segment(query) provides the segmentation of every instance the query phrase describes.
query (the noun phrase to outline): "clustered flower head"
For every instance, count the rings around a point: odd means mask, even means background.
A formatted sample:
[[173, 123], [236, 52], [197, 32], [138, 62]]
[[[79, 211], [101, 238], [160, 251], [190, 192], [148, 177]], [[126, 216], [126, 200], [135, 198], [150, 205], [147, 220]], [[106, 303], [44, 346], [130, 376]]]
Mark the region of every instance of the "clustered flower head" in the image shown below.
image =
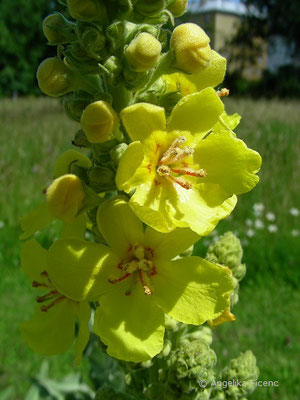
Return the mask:
[[[200, 27], [192, 23], [182, 24], [174, 29], [174, 17], [184, 13], [188, 1], [176, 0], [111, 0], [67, 0], [64, 16], [56, 12], [44, 19], [43, 30], [50, 45], [58, 45], [57, 55], [42, 62], [37, 72], [37, 79], [42, 92], [53, 97], [62, 97], [65, 111], [79, 126], [71, 144], [87, 151], [68, 150], [57, 159], [52, 181], [45, 190], [44, 201], [20, 222], [23, 232], [21, 238], [27, 240], [22, 251], [22, 266], [37, 293], [35, 314], [32, 319], [23, 323], [21, 329], [23, 338], [34, 351], [46, 355], [63, 353], [74, 344], [78, 363], [90, 337], [90, 327], [105, 345], [108, 354], [118, 359], [133, 362], [147, 362], [160, 353], [166, 356], [172, 351], [164, 336], [171, 319], [183, 324], [201, 325], [208, 321], [212, 324], [233, 320], [230, 308], [233, 290], [245, 271], [241, 263], [241, 252], [235, 239], [228, 237], [211, 252], [216, 255], [207, 260], [192, 255], [191, 247], [203, 236], [209, 234], [219, 222], [233, 211], [239, 194], [250, 191], [257, 183], [261, 160], [257, 152], [248, 148], [233, 131], [241, 119], [237, 114], [227, 115], [221, 98], [229, 94], [227, 89], [215, 90], [225, 76], [226, 60], [211, 49], [209, 37]], [[176, 364], [176, 374], [195, 382], [215, 357], [204, 339], [199, 337], [190, 347], [183, 341], [179, 350], [169, 359], [170, 369]], [[32, 236], [55, 220], [61, 220], [61, 235], [46, 249]], [[94, 310], [93, 325], [90, 320], [91, 306]], [[227, 253], [222, 258], [223, 246]], [[191, 388], [182, 391], [189, 394]], [[79, 321], [79, 330], [74, 329]]]

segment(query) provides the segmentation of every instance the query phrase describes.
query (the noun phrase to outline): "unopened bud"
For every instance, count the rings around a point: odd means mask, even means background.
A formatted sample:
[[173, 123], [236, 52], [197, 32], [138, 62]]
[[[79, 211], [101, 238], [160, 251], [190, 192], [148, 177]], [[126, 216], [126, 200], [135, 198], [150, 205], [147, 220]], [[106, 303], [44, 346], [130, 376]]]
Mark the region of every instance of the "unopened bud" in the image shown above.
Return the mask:
[[145, 32], [142, 32], [134, 39], [130, 43], [125, 52], [126, 57], [131, 67], [135, 70], [140, 72], [149, 70], [153, 68], [156, 64], [158, 60], [161, 53], [161, 45], [159, 41], [153, 36]]
[[210, 40], [204, 31], [198, 25], [191, 23], [186, 23], [180, 25], [174, 29], [171, 39], [171, 47], [174, 51], [176, 60], [174, 65], [185, 72], [196, 73], [208, 67], [211, 57], [211, 49], [209, 44]]
[[85, 98], [84, 96], [80, 97], [76, 96], [77, 97], [70, 95], [72, 96], [66, 96], [64, 99], [63, 103], [65, 111], [68, 117], [73, 120], [77, 122], [80, 122], [80, 120], [83, 110], [86, 108], [89, 103], [90, 105], [91, 98], [87, 96]]
[[94, 190], [98, 193], [110, 191], [112, 191], [116, 189], [115, 182], [115, 173], [109, 168], [100, 166], [91, 167], [88, 173], [88, 178], [89, 184], [92, 188]]
[[103, 0], [68, 0], [67, 2], [69, 11], [71, 16], [75, 19], [86, 21], [101, 21], [101, 22], [105, 21], [107, 17], [107, 13], [106, 8], [102, 1]]
[[56, 162], [54, 174], [55, 178], [57, 178], [66, 174], [74, 173], [73, 172], [72, 168], [78, 166], [76, 167], [90, 168], [92, 164], [89, 158], [82, 154], [77, 151], [69, 149], [71, 150], [68, 150], [59, 156]]
[[110, 151], [110, 155], [113, 162], [115, 166], [118, 166], [120, 160], [123, 155], [128, 147], [128, 145], [124, 143], [121, 143], [118, 145]]
[[102, 31], [96, 26], [91, 26], [91, 24], [87, 24], [83, 22], [84, 23], [80, 23], [78, 28], [80, 41], [81, 45], [89, 56], [97, 60], [102, 60], [106, 55], [106, 38]]
[[135, 0], [134, 3], [134, 10], [141, 15], [146, 16], [153, 16], [159, 14], [164, 8], [165, 4], [164, 0]]
[[75, 89], [74, 82], [74, 74], [66, 64], [57, 58], [53, 57], [52, 58], [48, 58], [41, 63], [37, 71], [37, 78], [39, 86], [42, 92], [49, 96], [58, 97], [70, 92]]
[[50, 44], [53, 45], [64, 44], [76, 40], [76, 36], [74, 30], [75, 24], [67, 20], [62, 14], [58, 13], [54, 13], [46, 17], [43, 22], [43, 31], [45, 36]]
[[110, 75], [109, 78], [111, 82], [115, 82], [117, 80], [121, 73], [122, 69], [122, 65], [119, 59], [115, 56], [111, 56], [105, 61], [104, 66], [108, 71]]
[[168, 6], [169, 11], [171, 11], [174, 16], [175, 17], [179, 17], [184, 14], [185, 10], [186, 12], [186, 8], [188, 1], [189, 0], [175, 0], [172, 4]]
[[47, 190], [47, 198], [48, 206], [52, 214], [56, 218], [61, 219], [67, 222], [72, 222], [82, 207], [85, 194], [80, 179], [75, 175], [71, 174], [67, 174], [60, 177], [54, 180]]
[[82, 147], [87, 148], [91, 147], [91, 143], [88, 140], [85, 134], [81, 128], [80, 130], [76, 132], [74, 139], [72, 142], [73, 145], [80, 148]]
[[112, 138], [112, 134], [113, 134], [117, 127], [118, 121], [118, 117], [116, 113], [110, 105], [106, 102], [101, 100], [90, 104], [86, 107], [82, 114], [81, 119], [81, 126], [86, 135], [89, 142], [94, 143], [102, 143]]

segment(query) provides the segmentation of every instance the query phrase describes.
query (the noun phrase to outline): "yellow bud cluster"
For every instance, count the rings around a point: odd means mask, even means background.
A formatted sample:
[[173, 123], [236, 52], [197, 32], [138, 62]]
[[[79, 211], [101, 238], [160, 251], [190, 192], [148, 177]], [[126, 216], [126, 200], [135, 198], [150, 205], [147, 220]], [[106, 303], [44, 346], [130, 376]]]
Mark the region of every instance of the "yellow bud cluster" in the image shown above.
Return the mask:
[[84, 190], [80, 180], [76, 175], [70, 174], [66, 174], [54, 180], [47, 190], [47, 200], [48, 206], [50, 211], [54, 217], [62, 220], [68, 222], [72, 222], [82, 207], [85, 196]]
[[40, 65], [37, 71], [37, 78], [39, 86], [43, 93], [49, 96], [56, 97], [61, 96], [65, 94], [74, 90], [73, 81], [73, 75], [72, 71], [68, 68], [66, 64], [57, 58], [53, 57], [44, 60]]
[[134, 39], [130, 43], [125, 52], [126, 57], [131, 67], [135, 70], [139, 72], [145, 71], [149, 70], [155, 66], [158, 60], [161, 53], [161, 45], [159, 41], [155, 37], [148, 33], [142, 32]]
[[116, 113], [112, 107], [108, 103], [104, 101], [97, 101], [88, 105], [83, 112], [81, 118], [81, 126], [88, 139], [90, 143], [102, 143], [110, 139], [117, 127], [118, 121], [118, 117]]
[[175, 66], [185, 72], [192, 73], [196, 73], [208, 67], [211, 57], [211, 49], [209, 44], [210, 40], [204, 31], [197, 24], [190, 23], [180, 25], [174, 29], [171, 39], [171, 47], [174, 51], [176, 60]]

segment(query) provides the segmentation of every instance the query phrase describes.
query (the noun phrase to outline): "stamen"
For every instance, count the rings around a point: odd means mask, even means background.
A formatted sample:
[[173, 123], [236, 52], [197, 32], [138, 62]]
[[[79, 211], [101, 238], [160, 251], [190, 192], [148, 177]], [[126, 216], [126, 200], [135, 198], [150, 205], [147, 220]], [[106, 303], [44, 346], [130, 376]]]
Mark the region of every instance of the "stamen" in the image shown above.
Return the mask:
[[134, 243], [133, 250], [134, 256], [139, 260], [140, 260], [144, 259], [145, 255], [144, 254], [144, 250], [143, 246], [140, 245], [136, 243], [135, 245]]
[[174, 163], [183, 159], [193, 154], [194, 153], [194, 149], [190, 147], [187, 146], [182, 149], [181, 149], [180, 153], [179, 153], [172, 159], [171, 163]]
[[41, 307], [41, 311], [44, 312], [46, 312], [55, 305], [65, 299], [65, 296], [61, 296], [57, 298], [53, 301], [53, 302], [46, 306], [45, 305]]
[[36, 288], [38, 287], [42, 287], [49, 288], [49, 285], [45, 283], [42, 283], [35, 281], [32, 282], [32, 287]]
[[170, 173], [170, 169], [169, 167], [164, 165], [161, 165], [157, 167], [157, 173], [161, 176], [168, 176]]
[[152, 291], [151, 290], [144, 280], [143, 274], [142, 270], [139, 270], [139, 277], [144, 289], [145, 294], [148, 296], [152, 294]]
[[204, 169], [194, 170], [190, 168], [188, 168], [182, 167], [184, 168], [171, 169], [172, 172], [178, 174], [187, 175], [197, 177], [205, 177], [207, 176], [207, 172]]
[[159, 162], [159, 164], [165, 164], [165, 165], [169, 164], [173, 162], [174, 157], [177, 157], [182, 151], [183, 150], [178, 147], [179, 146], [186, 142], [186, 138], [182, 135], [174, 140], [171, 144], [169, 148], [167, 150], [163, 155]]
[[181, 154], [183, 150], [178, 147], [174, 147], [176, 148], [169, 148], [163, 155], [159, 162], [159, 164], [163, 164], [166, 165], [170, 164]]
[[192, 188], [192, 184], [190, 182], [183, 180], [180, 178], [176, 178], [171, 175], [166, 176], [167, 179], [178, 184], [185, 189], [189, 190], [190, 189]]
[[226, 88], [222, 88], [222, 89], [216, 92], [219, 97], [224, 97], [229, 96], [230, 91], [228, 91], [230, 90]]
[[39, 303], [41, 303], [49, 300], [59, 293], [55, 290], [53, 290], [51, 291], [46, 294], [45, 295], [36, 297], [36, 301]]
[[126, 279], [130, 276], [131, 276], [131, 273], [126, 273], [125, 275], [117, 279], [108, 279], [108, 282], [114, 284], [118, 283]]

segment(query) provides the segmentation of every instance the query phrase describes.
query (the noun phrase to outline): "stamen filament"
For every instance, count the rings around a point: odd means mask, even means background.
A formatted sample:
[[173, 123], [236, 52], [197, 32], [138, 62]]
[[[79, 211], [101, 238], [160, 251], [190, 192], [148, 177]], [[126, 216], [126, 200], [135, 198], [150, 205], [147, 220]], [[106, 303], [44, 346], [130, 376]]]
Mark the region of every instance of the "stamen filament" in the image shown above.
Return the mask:
[[166, 176], [167, 179], [178, 184], [185, 189], [189, 190], [190, 189], [192, 188], [192, 184], [190, 182], [182, 180], [183, 179], [173, 177], [172, 175], [170, 175]]
[[53, 290], [51, 291], [46, 294], [45, 295], [36, 297], [36, 299], [37, 303], [41, 303], [49, 300], [59, 293], [55, 290]]
[[180, 168], [176, 169], [171, 169], [171, 170], [173, 173], [187, 175], [197, 177], [206, 177], [207, 175], [206, 171], [204, 169], [194, 170], [190, 168]]
[[45, 305], [41, 307], [41, 311], [44, 312], [46, 312], [55, 305], [60, 302], [64, 299], [65, 299], [65, 296], [59, 296], [61, 297], [57, 297], [53, 302], [46, 306]]
[[42, 287], [49, 288], [49, 285], [45, 283], [42, 283], [35, 281], [32, 282], [32, 287], [36, 288], [38, 287]]
[[143, 274], [142, 270], [139, 270], [139, 277], [144, 289], [144, 291], [147, 296], [152, 294], [152, 292], [150, 288], [149, 288], [144, 280]]
[[126, 273], [126, 274], [119, 278], [115, 279], [111, 279], [107, 280], [109, 281], [109, 283], [115, 284], [120, 282], [124, 280], [130, 276], [131, 276], [131, 273]]

